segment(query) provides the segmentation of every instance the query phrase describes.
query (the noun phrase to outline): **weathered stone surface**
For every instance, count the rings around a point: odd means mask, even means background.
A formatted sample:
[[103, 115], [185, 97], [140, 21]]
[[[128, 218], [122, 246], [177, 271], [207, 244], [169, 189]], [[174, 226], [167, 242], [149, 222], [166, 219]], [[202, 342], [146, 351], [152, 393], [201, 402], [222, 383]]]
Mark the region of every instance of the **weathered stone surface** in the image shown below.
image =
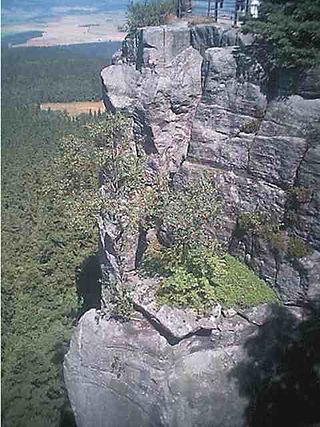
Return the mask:
[[320, 299], [320, 251], [314, 250], [312, 254], [300, 260], [304, 273], [305, 277], [305, 281], [307, 285], [307, 296], [308, 300], [319, 303]]
[[[240, 397], [235, 380], [228, 378], [228, 373], [243, 356], [243, 350], [231, 344], [224, 348], [215, 348], [214, 343], [209, 337], [192, 337], [175, 346], [170, 346], [165, 339], [150, 326], [146, 320], [142, 319], [123, 324], [112, 321], [101, 320], [98, 325], [95, 320], [95, 314], [93, 310], [84, 315], [72, 339], [70, 349], [65, 362], [65, 379], [74, 411], [78, 427], [85, 427], [92, 425], [104, 427], [151, 426], [240, 426], [246, 401]], [[244, 320], [238, 321], [243, 324], [248, 323]]]
[[[128, 78], [123, 64], [119, 66], [125, 81], [121, 83], [121, 90], [116, 89], [116, 70], [110, 68], [103, 72], [106, 97], [115, 108], [122, 109], [134, 118], [136, 140], [142, 142], [147, 153], [166, 153], [171, 171], [177, 171], [184, 158], [183, 168], [190, 171], [209, 170], [221, 195], [221, 216], [217, 233], [221, 242], [254, 269], [283, 295], [286, 301], [306, 295], [308, 286], [320, 286], [314, 282], [316, 274], [309, 270], [307, 275], [299, 263], [284, 254], [279, 256], [268, 236], [250, 239], [237, 236], [237, 220], [240, 214], [261, 212], [279, 224], [284, 224], [289, 235], [300, 239], [313, 249], [303, 258], [315, 268], [312, 258], [312, 250], [320, 251], [320, 184], [319, 137], [310, 137], [310, 133], [320, 119], [320, 100], [317, 94], [318, 80], [317, 69], [309, 70], [299, 83], [296, 95], [289, 95], [286, 75], [282, 80], [285, 87], [279, 93], [285, 92], [287, 97], [270, 99], [273, 92], [267, 93], [266, 77], [263, 68], [240, 47], [249, 41], [241, 38], [237, 30], [210, 25], [201, 25], [189, 28], [183, 26], [143, 29], [136, 40], [130, 40], [134, 59], [132, 65], [127, 60]], [[297, 190], [303, 200], [293, 197]], [[130, 57], [128, 48], [123, 57]], [[135, 67], [140, 69], [141, 73], [136, 74]], [[149, 66], [155, 62], [155, 69]]]
[[298, 271], [291, 266], [291, 265], [286, 263], [282, 263], [279, 267], [277, 274], [276, 281], [276, 285], [277, 285], [283, 301], [286, 302], [291, 302], [293, 301], [300, 302], [305, 300], [305, 293], [303, 287], [301, 284], [301, 277]]
[[306, 74], [298, 83], [298, 94], [307, 99], [313, 99], [320, 98], [320, 67], [318, 66], [319, 67], [314, 67], [306, 72]]
[[[163, 153], [165, 149], [171, 149], [172, 158], [179, 162], [186, 153], [190, 136], [191, 124], [198, 100], [201, 94], [201, 55], [190, 46], [175, 57], [172, 61], [161, 64], [153, 71], [149, 68], [144, 68], [142, 74], [132, 67], [124, 64], [114, 65], [103, 70], [102, 75], [105, 103], [111, 112], [118, 109], [133, 117], [135, 123], [134, 130], [137, 142], [141, 142], [147, 153]], [[121, 78], [120, 88], [118, 87], [120, 74]]]
[[[264, 75], [257, 64], [240, 56], [237, 47], [226, 48], [208, 48], [204, 54], [205, 60], [203, 67], [203, 94], [194, 117], [187, 161], [183, 166], [194, 168], [209, 168], [222, 195], [222, 211], [223, 225], [219, 232], [220, 239], [225, 242], [231, 239], [230, 248], [245, 261], [246, 252], [239, 252], [239, 245], [234, 246], [234, 231], [239, 213], [263, 212], [274, 221], [281, 222], [288, 217], [287, 212], [292, 197], [291, 188], [302, 187], [311, 194], [310, 199], [294, 208], [291, 214], [295, 219], [290, 228], [298, 236], [312, 244], [314, 248], [319, 247], [319, 175], [318, 142], [310, 143], [308, 134], [320, 119], [320, 99], [305, 99], [297, 95], [267, 103], [267, 98], [261, 88], [264, 81]], [[250, 244], [245, 243], [246, 250], [250, 257], [248, 264], [272, 285], [278, 287], [279, 293], [286, 301], [300, 299], [309, 283], [303, 274], [291, 260], [279, 260], [271, 244], [251, 240]]]
[[276, 101], [268, 105], [267, 111], [257, 136], [252, 145], [250, 152], [250, 160], [249, 167], [252, 174], [261, 178], [268, 182], [271, 182], [284, 188], [288, 188], [294, 184], [297, 172], [308, 148], [307, 136], [309, 125], [320, 117], [320, 100], [305, 100], [298, 96], [292, 96], [284, 101]]
[[[102, 71], [104, 101], [109, 111], [122, 111], [132, 118], [136, 145], [149, 155], [147, 174], [151, 184], [161, 167], [175, 173], [175, 183], [190, 174], [208, 171], [214, 179], [221, 196], [221, 212], [218, 222], [217, 235], [222, 243], [267, 281], [289, 305], [308, 301], [317, 302], [320, 296], [320, 165], [319, 137], [314, 131], [320, 119], [319, 76], [315, 70], [310, 70], [300, 84], [296, 95], [270, 100], [270, 93], [265, 93], [265, 74], [261, 66], [239, 49], [249, 41], [233, 29], [206, 25], [189, 28], [185, 25], [142, 29], [135, 38], [127, 38], [120, 53], [114, 57], [114, 64]], [[274, 361], [281, 345], [286, 346], [292, 336], [296, 320], [303, 320], [304, 312], [298, 307], [287, 309], [265, 305], [246, 310], [232, 311], [220, 307], [203, 319], [191, 311], [156, 306], [154, 295], [157, 283], [145, 282], [128, 270], [134, 268], [133, 249], [125, 260], [128, 281], [135, 286], [134, 305], [137, 311], [130, 322], [122, 323], [97, 317], [94, 311], [85, 313], [76, 329], [65, 362], [65, 381], [78, 426], [125, 427], [129, 426], [204, 427], [238, 427], [246, 425], [246, 409], [256, 381], [275, 371]], [[239, 234], [238, 219], [241, 213], [253, 214], [261, 212], [285, 229], [286, 236], [297, 237], [310, 248], [299, 259], [275, 247], [270, 235]], [[112, 229], [101, 219], [102, 264], [109, 264], [116, 281], [118, 272], [115, 257], [108, 244]], [[128, 244], [136, 249], [138, 238], [136, 234]], [[240, 375], [243, 364], [247, 368]]]
[[298, 220], [292, 227], [295, 232], [311, 244], [315, 249], [319, 250], [320, 246], [320, 171], [320, 139], [316, 138], [312, 143], [311, 147], [307, 151], [297, 173], [296, 187], [302, 194], [302, 198], [296, 202], [294, 207]]
[[[303, 157], [306, 147], [306, 142], [303, 138], [285, 137], [264, 137], [259, 135], [255, 138], [250, 151], [250, 158], [249, 167], [251, 173], [267, 182], [270, 182], [282, 188], [288, 188], [293, 186], [297, 169]], [[290, 156], [288, 156], [288, 150], [290, 150]]]
[[240, 45], [244, 45], [248, 44], [252, 40], [251, 36], [243, 35], [238, 29], [216, 25], [200, 24], [201, 25], [196, 25], [190, 28], [191, 43], [193, 47], [197, 49], [202, 52], [207, 49], [213, 47], [222, 47]]
[[189, 29], [185, 23], [178, 26], [175, 26], [147, 27], [140, 30], [138, 36], [139, 42], [139, 46], [143, 46], [143, 49], [140, 48], [139, 52], [141, 55], [141, 60], [138, 59], [138, 68], [140, 60], [142, 65], [147, 66], [154, 64], [158, 67], [167, 65], [178, 56], [181, 52], [190, 47], [190, 33]]
[[218, 323], [221, 313], [221, 306], [219, 305], [215, 307], [205, 316], [200, 316], [192, 310], [184, 309], [180, 309], [175, 307], [171, 307], [167, 305], [158, 306], [156, 295], [159, 285], [158, 281], [146, 280], [140, 279], [136, 285], [133, 295], [133, 300], [137, 307], [135, 308], [142, 310], [148, 318], [159, 324], [172, 334], [172, 339], [176, 339], [178, 341], [190, 334], [203, 331], [210, 331], [217, 328]]
[[101, 76], [104, 83], [104, 101], [109, 110], [114, 111], [117, 109], [129, 108], [136, 102], [138, 85], [140, 73], [132, 67], [129, 67], [124, 64], [120, 64], [118, 65], [112, 65], [109, 67], [102, 70]]
[[[291, 319], [290, 327], [294, 326], [294, 319], [301, 319], [301, 310], [293, 310], [291, 315], [286, 308], [277, 322], [276, 310], [266, 306], [252, 310], [246, 310], [229, 318], [221, 318], [219, 328], [212, 331], [212, 335], [202, 336], [193, 335], [171, 346], [163, 335], [161, 335], [142, 317], [135, 313], [135, 319], [125, 323], [102, 319], [97, 323], [94, 309], [88, 312], [82, 318], [72, 338], [70, 349], [65, 359], [64, 368], [64, 376], [78, 427], [94, 426], [99, 427], [133, 427], [140, 426], [193, 427], [197, 426], [218, 427], [238, 427], [246, 425], [245, 412], [250, 396], [244, 395], [239, 387], [239, 381], [245, 381], [248, 385], [252, 379], [240, 377], [234, 373], [246, 359], [245, 343], [259, 334], [263, 335], [263, 328], [267, 328], [270, 334], [269, 320], [279, 327], [277, 331], [284, 341], [292, 333], [286, 322], [284, 330], [282, 324], [285, 319]], [[268, 339], [268, 351], [280, 345], [275, 336]], [[260, 367], [262, 376], [264, 367]]]

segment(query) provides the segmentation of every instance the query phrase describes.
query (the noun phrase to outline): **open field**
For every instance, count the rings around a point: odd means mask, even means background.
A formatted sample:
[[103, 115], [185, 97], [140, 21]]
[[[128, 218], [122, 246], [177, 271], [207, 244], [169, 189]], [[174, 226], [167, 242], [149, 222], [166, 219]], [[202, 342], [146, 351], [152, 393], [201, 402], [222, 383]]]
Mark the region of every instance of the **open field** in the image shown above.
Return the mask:
[[79, 116], [81, 114], [88, 113], [92, 112], [92, 113], [96, 112], [96, 113], [105, 111], [104, 105], [102, 101], [87, 101], [83, 102], [79, 102], [59, 103], [44, 103], [40, 105], [41, 110], [63, 111], [64, 111], [68, 114], [73, 117]]
[[91, 43], [111, 41], [122, 41], [126, 34], [118, 30], [118, 26], [122, 26], [125, 22], [125, 16], [120, 15], [116, 12], [102, 12], [100, 13], [95, 13], [61, 16], [47, 19], [41, 22], [36, 21], [32, 22], [16, 23], [4, 24], [2, 31], [5, 34], [13, 34], [34, 31], [42, 32], [41, 36], [31, 38], [25, 42], [14, 46], [27, 47], [46, 47], [64, 45], [68, 45], [84, 43]]

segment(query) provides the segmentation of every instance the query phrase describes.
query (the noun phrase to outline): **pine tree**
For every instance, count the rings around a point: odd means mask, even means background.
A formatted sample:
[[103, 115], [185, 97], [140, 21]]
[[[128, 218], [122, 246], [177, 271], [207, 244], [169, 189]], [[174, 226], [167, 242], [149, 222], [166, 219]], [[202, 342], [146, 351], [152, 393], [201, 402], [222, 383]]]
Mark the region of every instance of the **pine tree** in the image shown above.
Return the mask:
[[283, 0], [264, 0], [260, 6], [258, 19], [251, 19], [244, 24], [243, 31], [246, 33], [255, 33], [256, 43], [261, 48], [260, 53], [263, 53], [265, 62], [268, 68], [272, 70], [282, 68], [308, 68], [320, 63], [320, 0], [295, 0], [291, 1]]

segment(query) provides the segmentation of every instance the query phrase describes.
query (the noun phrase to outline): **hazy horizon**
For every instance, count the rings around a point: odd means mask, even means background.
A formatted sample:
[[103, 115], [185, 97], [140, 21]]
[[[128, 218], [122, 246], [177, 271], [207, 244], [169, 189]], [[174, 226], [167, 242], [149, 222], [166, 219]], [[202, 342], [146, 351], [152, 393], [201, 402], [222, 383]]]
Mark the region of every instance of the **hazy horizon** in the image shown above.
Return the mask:
[[[23, 26], [27, 25], [31, 28], [27, 30], [32, 30], [32, 25], [46, 24], [49, 21], [59, 19], [67, 16], [84, 15], [88, 16], [99, 13], [109, 14], [120, 20], [124, 20], [127, 7], [130, 0], [61, 0], [4, 0], [2, 3], [1, 18], [2, 16], [2, 34], [7, 33], [22, 32], [26, 30]], [[21, 25], [21, 29], [17, 28]]]
[[1, 10], [2, 23], [1, 36], [8, 36], [38, 32], [38, 35], [33, 35], [20, 45], [27, 46], [51, 46], [69, 44], [88, 43], [106, 41], [110, 40], [115, 41], [120, 41], [124, 35], [119, 30], [125, 22], [126, 16], [126, 11], [130, 0], [10, 0], [3, 0]]

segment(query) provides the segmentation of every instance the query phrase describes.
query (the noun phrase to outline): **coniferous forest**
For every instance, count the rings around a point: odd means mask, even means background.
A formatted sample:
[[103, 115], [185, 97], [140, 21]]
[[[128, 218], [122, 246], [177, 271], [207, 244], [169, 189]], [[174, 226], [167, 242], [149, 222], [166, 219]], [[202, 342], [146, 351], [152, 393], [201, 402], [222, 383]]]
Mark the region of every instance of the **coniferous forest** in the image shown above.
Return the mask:
[[[230, 255], [223, 253], [215, 243], [208, 245], [208, 225], [217, 215], [220, 199], [208, 180], [199, 180], [186, 188], [174, 189], [170, 174], [161, 176], [151, 185], [145, 177], [145, 158], [130, 155], [125, 120], [121, 115], [114, 115], [112, 120], [105, 114], [85, 114], [73, 118], [62, 112], [42, 111], [39, 104], [46, 102], [92, 101], [101, 99], [100, 70], [110, 63], [119, 42], [44, 48], [11, 48], [4, 42], [2, 52], [2, 264], [2, 426], [7, 427], [76, 427], [63, 380], [62, 363], [69, 346], [72, 330], [85, 310], [97, 306], [98, 296], [93, 293], [84, 301], [86, 282], [104, 283], [97, 267], [97, 233], [93, 215], [84, 215], [102, 206], [108, 212], [116, 212], [122, 227], [129, 232], [121, 234], [116, 243], [124, 248], [142, 223], [148, 229], [162, 228], [171, 232], [168, 248], [151, 247], [138, 273], [149, 278], [160, 274], [163, 278], [157, 297], [159, 303], [191, 308], [198, 313], [218, 302], [225, 308], [255, 306], [263, 302], [271, 302], [280, 307], [276, 294], [246, 266]], [[247, 413], [251, 426], [272, 425], [260, 422], [271, 415], [280, 420], [282, 412], [290, 413], [297, 425], [313, 425], [318, 420], [319, 372], [319, 314], [315, 319], [302, 323], [300, 340], [288, 344], [276, 334], [276, 352], [271, 351], [268, 330], [282, 331], [278, 321], [268, 323], [265, 336], [262, 327], [253, 341], [247, 341], [248, 358], [238, 371], [245, 379], [243, 388], [252, 398]], [[284, 0], [265, 0], [258, 20], [245, 22], [244, 31], [256, 34], [254, 48], [273, 80], [285, 70], [289, 72], [319, 65], [319, 1], [288, 2]], [[129, 8], [129, 29], [162, 22], [163, 10], [171, 12], [172, 1], [156, 8], [156, 1]], [[265, 223], [264, 217], [244, 214], [238, 218], [238, 232], [258, 234], [258, 230], [279, 238], [282, 229]], [[110, 304], [117, 308], [114, 318], [128, 318], [134, 308], [128, 292], [114, 287], [109, 290]], [[105, 177], [104, 190], [106, 197], [97, 200], [98, 172]], [[306, 248], [300, 244], [297, 251], [287, 253], [297, 263], [305, 254]], [[285, 252], [290, 241], [275, 240], [274, 250]], [[246, 134], [255, 133], [255, 126], [249, 125], [241, 131]], [[267, 376], [263, 378], [261, 367], [266, 368]], [[250, 374], [253, 378], [252, 387], [247, 380]], [[119, 140], [114, 144], [114, 134]], [[289, 391], [293, 397], [288, 401]]]
[[84, 236], [70, 224], [66, 205], [61, 197], [55, 195], [55, 187], [52, 179], [59, 154], [59, 144], [63, 137], [70, 133], [81, 136], [83, 124], [100, 119], [86, 115], [72, 119], [63, 113], [40, 111], [40, 102], [62, 102], [100, 99], [99, 70], [110, 62], [111, 56], [118, 47], [116, 43], [104, 43], [61, 48], [6, 48], [2, 50], [2, 261], [2, 419], [3, 426], [43, 426], [74, 425], [62, 379], [62, 362], [72, 330], [81, 309], [81, 300], [77, 296], [75, 284], [84, 260], [96, 251], [96, 237], [94, 229]]

